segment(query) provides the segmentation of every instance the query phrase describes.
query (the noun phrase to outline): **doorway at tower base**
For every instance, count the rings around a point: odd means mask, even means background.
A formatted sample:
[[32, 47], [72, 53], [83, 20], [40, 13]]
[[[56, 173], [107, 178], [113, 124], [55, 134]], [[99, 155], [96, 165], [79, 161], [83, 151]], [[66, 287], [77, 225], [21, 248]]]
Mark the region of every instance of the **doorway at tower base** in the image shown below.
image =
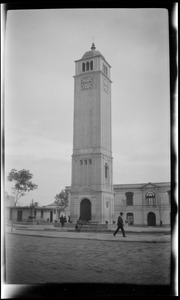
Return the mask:
[[86, 195], [82, 196], [75, 196], [71, 195], [70, 200], [70, 212], [71, 220], [74, 222], [72, 223], [76, 222], [79, 218], [87, 222], [96, 222], [99, 224], [111, 224], [113, 223], [115, 219], [114, 208], [114, 199], [113, 195], [105, 194], [104, 196], [100, 197]]

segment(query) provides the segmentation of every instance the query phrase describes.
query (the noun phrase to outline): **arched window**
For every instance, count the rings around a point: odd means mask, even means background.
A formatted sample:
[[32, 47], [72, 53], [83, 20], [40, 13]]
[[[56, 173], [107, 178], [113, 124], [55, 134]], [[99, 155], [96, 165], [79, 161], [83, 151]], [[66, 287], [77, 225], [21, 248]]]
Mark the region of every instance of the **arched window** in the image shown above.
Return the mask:
[[90, 69], [93, 70], [93, 61], [91, 61], [90, 64]]
[[85, 63], [82, 63], [82, 70], [84, 73], [85, 69]]
[[105, 177], [107, 180], [108, 176], [108, 165], [109, 164], [105, 163]]
[[153, 192], [147, 192], [146, 197], [146, 204], [151, 206], [155, 206], [156, 204], [155, 193]]
[[126, 205], [128, 206], [132, 206], [133, 204], [133, 193], [131, 192], [127, 192], [126, 195]]
[[89, 71], [89, 62], [87, 62], [86, 65], [86, 70]]

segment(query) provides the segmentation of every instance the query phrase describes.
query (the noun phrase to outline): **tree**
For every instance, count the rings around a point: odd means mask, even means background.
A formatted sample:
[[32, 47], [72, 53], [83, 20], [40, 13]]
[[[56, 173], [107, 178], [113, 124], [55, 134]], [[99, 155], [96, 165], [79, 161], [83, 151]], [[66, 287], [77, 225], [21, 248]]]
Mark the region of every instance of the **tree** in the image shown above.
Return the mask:
[[31, 180], [33, 176], [29, 171], [24, 169], [17, 171], [16, 169], [12, 169], [7, 178], [9, 182], [14, 182], [14, 187], [12, 187], [13, 193], [15, 197], [14, 207], [12, 213], [12, 224], [11, 231], [13, 231], [13, 222], [14, 208], [15, 208], [17, 203], [20, 198], [21, 197], [25, 195], [26, 193], [30, 191], [38, 188], [38, 186], [31, 181]]
[[53, 203], [55, 203], [59, 206], [60, 206], [63, 211], [68, 205], [68, 201], [69, 203], [68, 198], [68, 192], [67, 190], [63, 190], [58, 194], [56, 194], [55, 198], [55, 202]]

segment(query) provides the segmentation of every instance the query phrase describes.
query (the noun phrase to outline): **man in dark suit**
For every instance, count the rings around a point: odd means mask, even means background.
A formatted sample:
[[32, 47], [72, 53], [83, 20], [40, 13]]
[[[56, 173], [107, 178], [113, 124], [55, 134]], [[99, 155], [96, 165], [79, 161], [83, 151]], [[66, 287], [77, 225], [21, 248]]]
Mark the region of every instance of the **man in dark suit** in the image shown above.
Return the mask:
[[120, 228], [123, 234], [123, 237], [126, 237], [124, 229], [123, 225], [124, 226], [123, 218], [122, 220], [123, 213], [121, 212], [119, 217], [118, 218], [117, 224], [117, 228], [115, 232], [113, 234], [115, 237], [116, 235], [119, 230]]

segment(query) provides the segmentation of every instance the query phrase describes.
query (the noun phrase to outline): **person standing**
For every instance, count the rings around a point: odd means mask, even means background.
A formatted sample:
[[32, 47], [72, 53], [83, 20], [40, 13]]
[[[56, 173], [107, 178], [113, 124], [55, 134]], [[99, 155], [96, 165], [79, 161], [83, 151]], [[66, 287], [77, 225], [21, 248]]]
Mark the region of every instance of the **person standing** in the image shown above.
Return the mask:
[[126, 237], [124, 229], [124, 223], [122, 218], [123, 214], [121, 211], [120, 214], [118, 218], [117, 224], [117, 228], [115, 232], [113, 234], [115, 237], [116, 235], [120, 228], [121, 230], [124, 238], [125, 237]]
[[77, 221], [75, 228], [76, 231], [80, 232], [82, 226], [83, 220], [82, 222], [81, 217], [79, 217], [79, 219]]
[[61, 215], [60, 220], [61, 226], [64, 227], [64, 217], [65, 216]]

